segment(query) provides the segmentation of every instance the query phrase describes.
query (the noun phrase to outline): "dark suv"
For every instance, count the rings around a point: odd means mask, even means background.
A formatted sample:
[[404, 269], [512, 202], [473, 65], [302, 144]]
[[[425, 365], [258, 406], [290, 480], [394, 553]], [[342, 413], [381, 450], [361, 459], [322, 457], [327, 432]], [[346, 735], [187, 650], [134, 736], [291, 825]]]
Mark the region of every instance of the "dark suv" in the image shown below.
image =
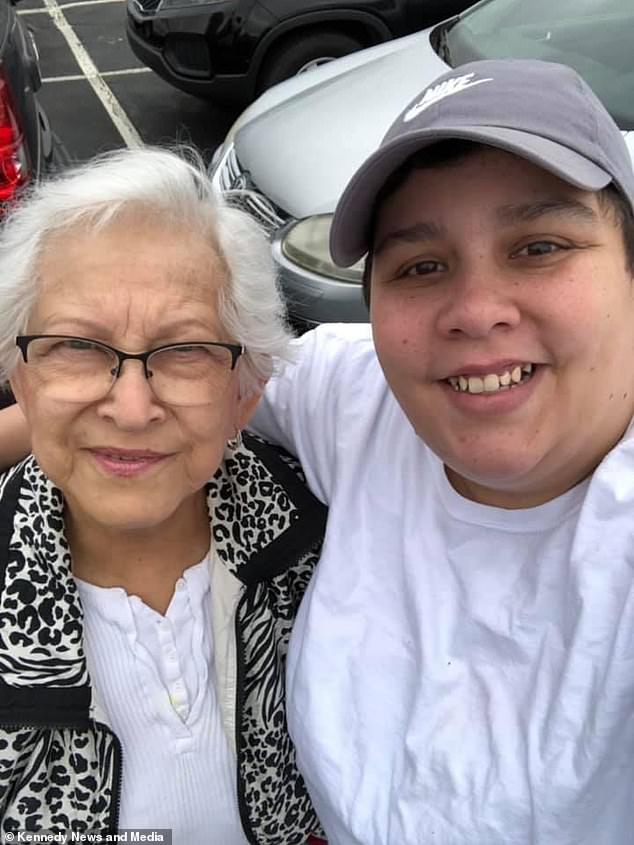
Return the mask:
[[18, 194], [29, 182], [66, 163], [66, 153], [52, 133], [46, 115], [38, 101], [36, 93], [41, 84], [37, 52], [31, 34], [16, 13], [13, 3], [8, 0], [0, 0], [0, 210]]
[[473, 0], [324, 0], [170, 0], [127, 0], [129, 41], [133, 50], [142, 61], [174, 86], [197, 96], [245, 104], [267, 88], [291, 76], [354, 51], [423, 29], [472, 5]]

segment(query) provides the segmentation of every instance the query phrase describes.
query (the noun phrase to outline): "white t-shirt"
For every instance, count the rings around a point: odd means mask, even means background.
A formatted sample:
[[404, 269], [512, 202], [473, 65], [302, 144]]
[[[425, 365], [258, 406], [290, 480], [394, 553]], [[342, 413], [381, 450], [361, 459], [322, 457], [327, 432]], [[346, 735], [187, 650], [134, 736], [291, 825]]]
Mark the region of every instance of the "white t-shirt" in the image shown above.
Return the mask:
[[300, 456], [312, 488], [331, 508], [322, 559], [300, 609], [290, 644], [287, 683], [289, 725], [302, 771], [331, 845], [630, 845], [634, 840], [634, 441], [626, 437], [604, 460], [592, 478], [555, 500], [534, 509], [509, 511], [480, 505], [459, 496], [448, 483], [441, 463], [416, 435], [385, 384], [366, 326], [324, 326], [300, 340], [298, 360], [270, 385], [254, 427]]
[[101, 706], [122, 747], [123, 768], [119, 828], [172, 829], [172, 845], [246, 845], [238, 811], [236, 791], [236, 761], [227, 741], [214, 686], [209, 565], [207, 559], [183, 572], [164, 616], [147, 606], [138, 596], [128, 595], [123, 589], [98, 587], [76, 578], [84, 614], [84, 644], [89, 671]]

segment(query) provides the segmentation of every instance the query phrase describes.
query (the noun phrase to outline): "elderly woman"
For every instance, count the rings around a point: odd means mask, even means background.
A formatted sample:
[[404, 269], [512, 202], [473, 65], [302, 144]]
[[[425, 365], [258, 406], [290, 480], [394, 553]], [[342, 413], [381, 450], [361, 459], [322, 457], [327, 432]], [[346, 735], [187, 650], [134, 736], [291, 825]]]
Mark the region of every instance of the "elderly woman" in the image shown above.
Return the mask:
[[114, 831], [118, 828], [173, 829], [173, 843], [298, 845], [320, 829], [294, 762], [294, 751], [285, 728], [283, 674], [290, 627], [312, 570], [324, 523], [324, 509], [305, 488], [296, 465], [281, 452], [242, 434], [277, 359], [287, 357], [288, 338], [265, 239], [246, 215], [220, 205], [200, 167], [165, 151], [146, 150], [109, 155], [39, 188], [6, 222], [0, 240], [0, 375], [9, 381], [28, 423], [33, 455], [10, 469], [0, 480], [0, 829], [5, 834], [22, 830]]

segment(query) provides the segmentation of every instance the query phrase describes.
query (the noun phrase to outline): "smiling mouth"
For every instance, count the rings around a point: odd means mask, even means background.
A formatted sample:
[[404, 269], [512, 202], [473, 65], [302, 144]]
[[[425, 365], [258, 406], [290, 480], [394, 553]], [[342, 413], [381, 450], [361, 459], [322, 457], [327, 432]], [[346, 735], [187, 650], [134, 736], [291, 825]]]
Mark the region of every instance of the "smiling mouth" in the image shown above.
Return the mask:
[[149, 467], [161, 463], [169, 457], [169, 454], [158, 453], [150, 450], [115, 450], [108, 448], [99, 448], [90, 450], [96, 459], [104, 465], [132, 468]]
[[161, 459], [166, 456], [160, 455], [138, 455], [138, 456], [114, 454], [108, 453], [101, 453], [101, 456], [109, 460], [125, 463], [136, 463], [156, 461]]
[[492, 373], [481, 376], [462, 375], [450, 377], [444, 380], [457, 392], [474, 394], [489, 393], [496, 393], [512, 389], [525, 383], [532, 378], [538, 365], [531, 363], [525, 363], [500, 373]]

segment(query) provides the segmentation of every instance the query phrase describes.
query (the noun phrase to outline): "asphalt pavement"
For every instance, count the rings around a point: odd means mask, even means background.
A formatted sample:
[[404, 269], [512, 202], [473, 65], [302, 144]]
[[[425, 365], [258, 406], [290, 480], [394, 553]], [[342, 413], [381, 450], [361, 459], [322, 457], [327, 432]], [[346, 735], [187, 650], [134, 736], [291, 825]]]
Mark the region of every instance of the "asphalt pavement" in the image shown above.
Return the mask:
[[101, 151], [144, 143], [161, 144], [187, 143], [196, 145], [209, 159], [239, 111], [197, 99], [173, 88], [139, 62], [130, 49], [125, 33], [126, 9], [125, 0], [77, 0], [65, 3], [54, 0], [20, 0], [17, 10], [32, 31], [39, 52], [43, 84], [38, 95], [53, 127], [74, 160], [84, 160]]

